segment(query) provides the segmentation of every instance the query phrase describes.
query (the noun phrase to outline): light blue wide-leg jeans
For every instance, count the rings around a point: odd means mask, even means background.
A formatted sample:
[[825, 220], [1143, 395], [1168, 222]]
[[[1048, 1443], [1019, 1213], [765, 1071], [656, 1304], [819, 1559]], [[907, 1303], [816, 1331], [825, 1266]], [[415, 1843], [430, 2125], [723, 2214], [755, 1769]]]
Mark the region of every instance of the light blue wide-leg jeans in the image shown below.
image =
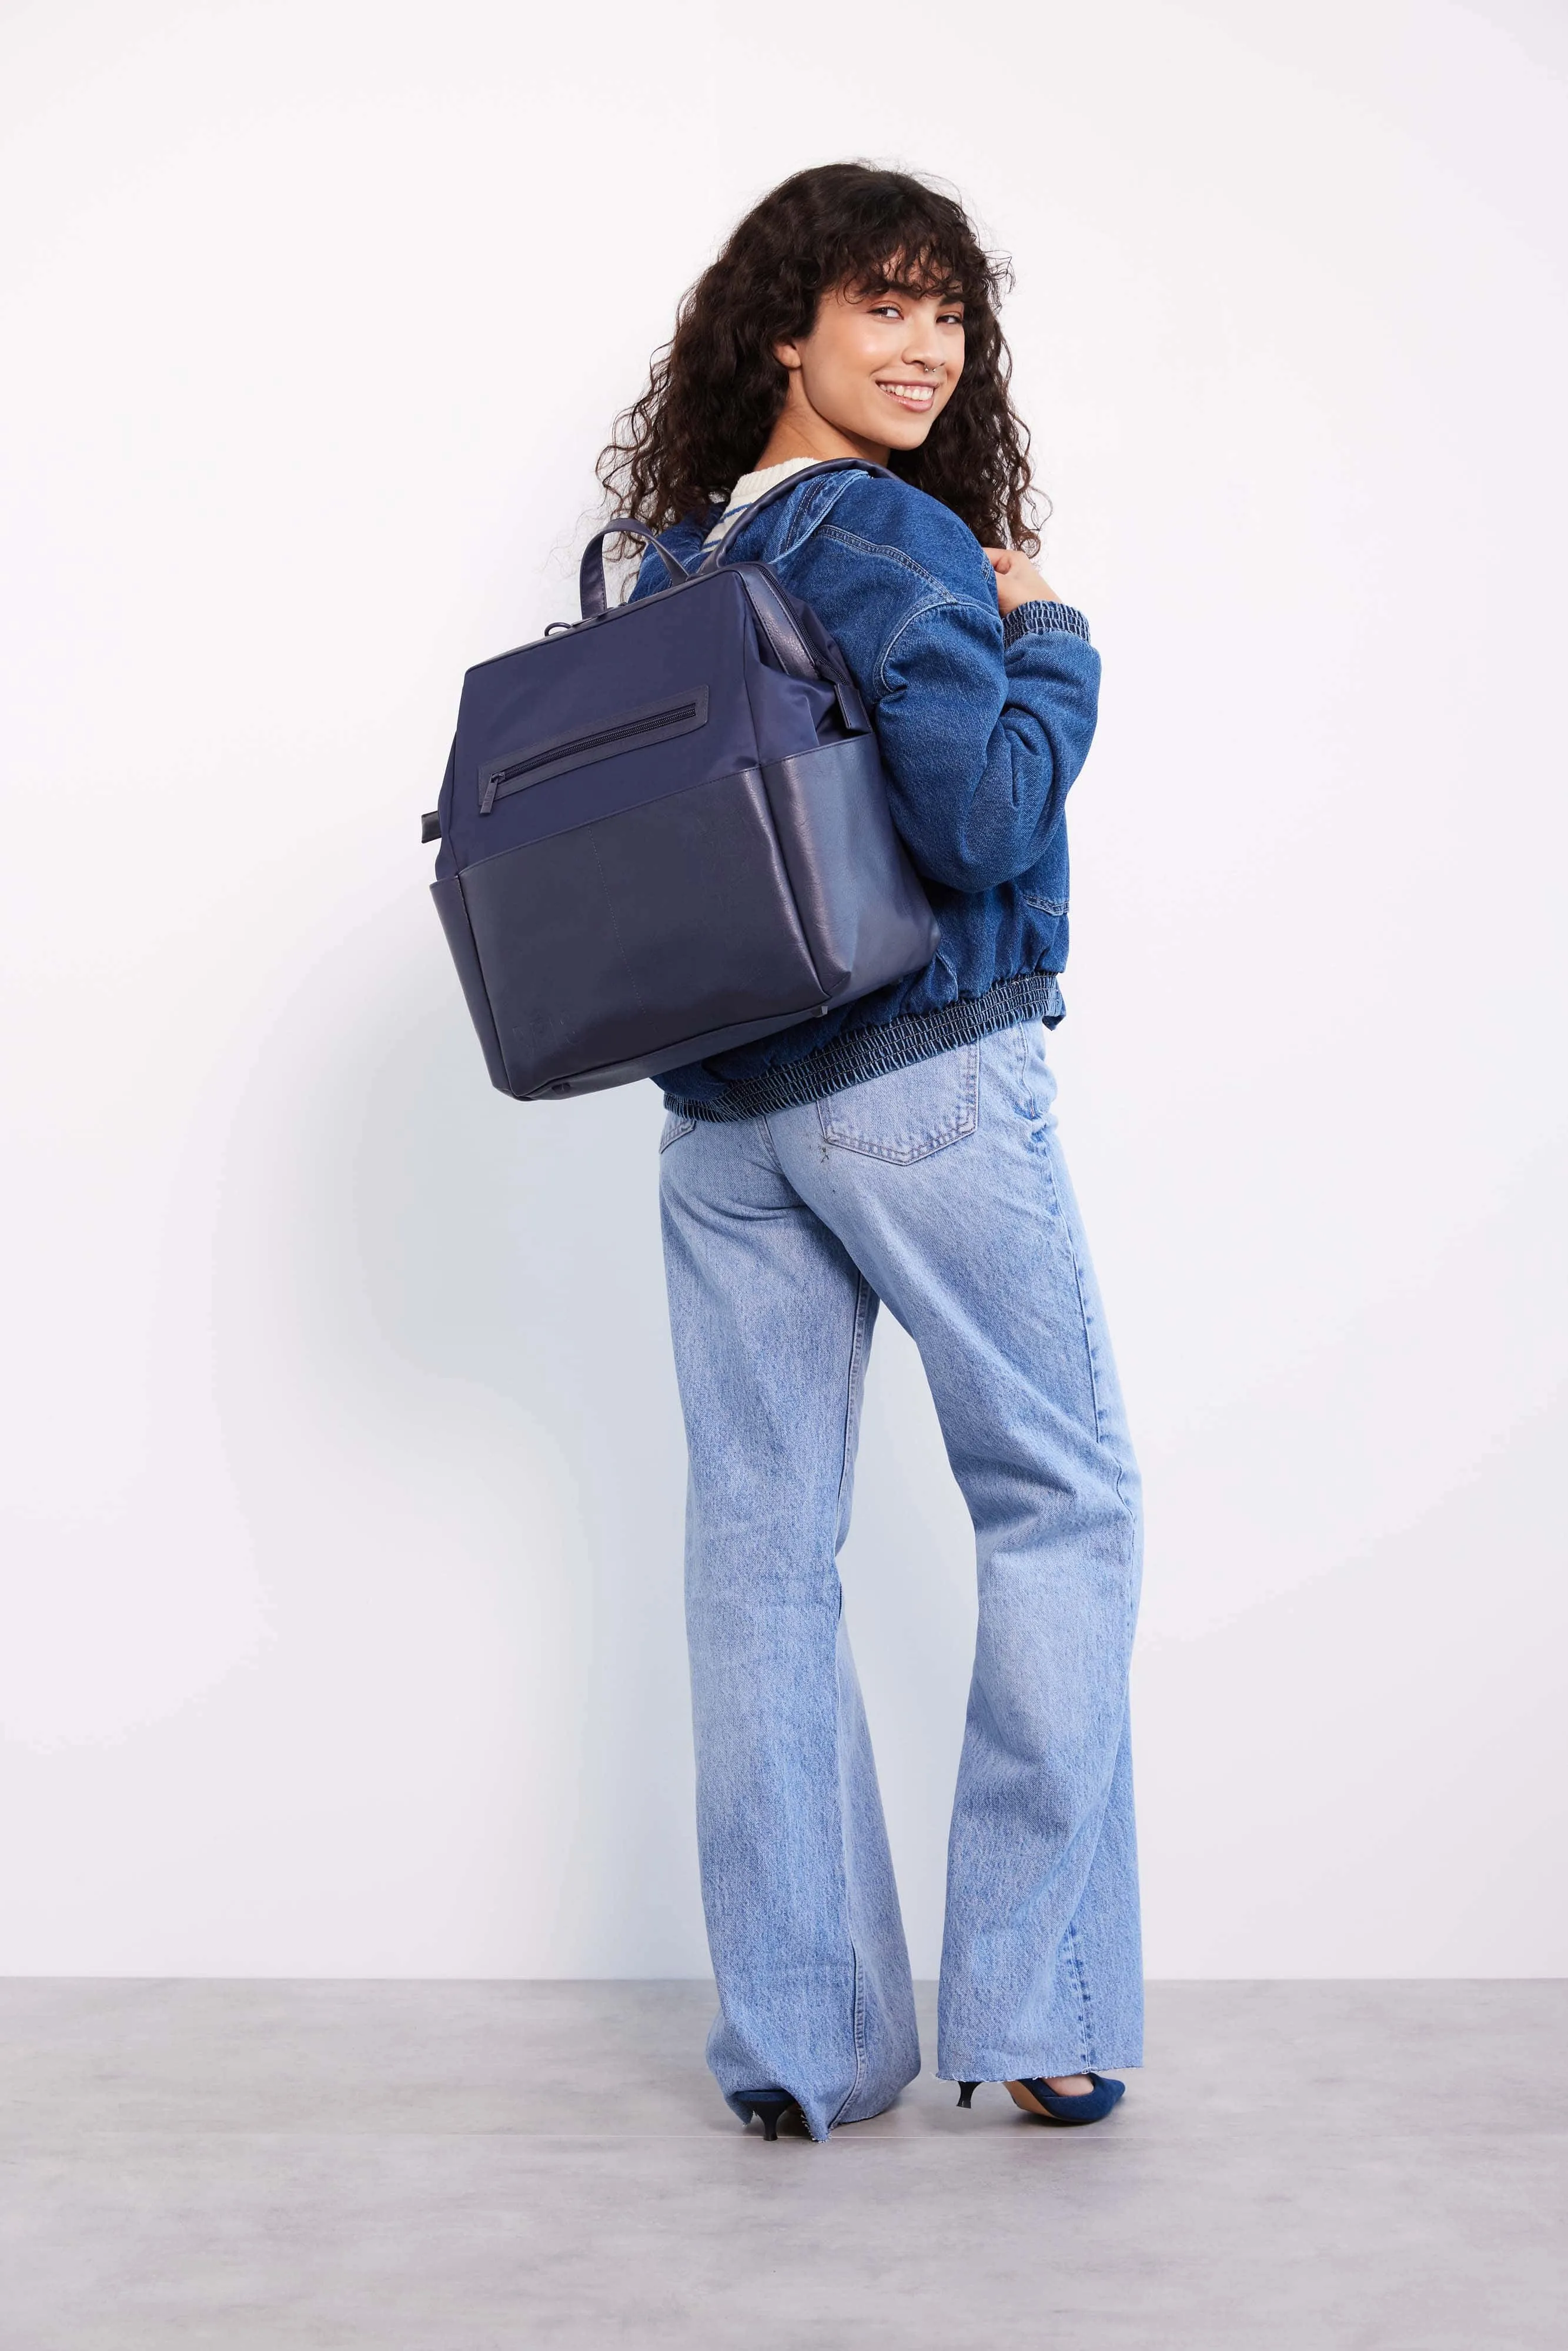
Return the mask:
[[946, 2079], [1000, 2080], [1141, 2063], [1142, 1973], [1127, 1696], [1141, 1560], [1138, 1479], [1092, 1270], [1055, 1132], [1041, 1029], [1018, 1027], [805, 1105], [737, 1123], [666, 1121], [661, 1192], [673, 1337], [690, 1455], [686, 1576], [703, 1894], [720, 2004], [707, 2058], [731, 2105], [766, 2087], [794, 2095], [814, 2136], [885, 2107], [920, 2067], [908, 1961], [866, 1723], [843, 1626], [837, 1556], [848, 1526], [861, 1389], [879, 1299], [916, 1343], [977, 1542], [978, 1634], [951, 1830], [936, 2070]]

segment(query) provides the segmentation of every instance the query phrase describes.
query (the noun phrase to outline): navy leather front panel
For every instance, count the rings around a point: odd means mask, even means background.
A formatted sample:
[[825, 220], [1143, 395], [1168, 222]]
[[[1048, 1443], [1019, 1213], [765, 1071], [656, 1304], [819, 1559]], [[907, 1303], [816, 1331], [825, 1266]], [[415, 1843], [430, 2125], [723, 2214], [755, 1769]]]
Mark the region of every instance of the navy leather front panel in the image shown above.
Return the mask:
[[[457, 732], [450, 838], [459, 868], [758, 762], [758, 749], [745, 675], [754, 658], [754, 624], [737, 582], [720, 577], [618, 611], [589, 626], [518, 649], [470, 671], [465, 681]], [[706, 723], [653, 742], [632, 737], [624, 751], [549, 774], [527, 789], [497, 797], [488, 813], [480, 812], [487, 779], [497, 762], [525, 755], [529, 745], [560, 744], [601, 734], [623, 716], [677, 705], [699, 691], [706, 695]]]
[[471, 866], [462, 876], [464, 894], [511, 1091], [523, 1095], [581, 1071], [653, 1053], [678, 1040], [742, 1023], [801, 1017], [821, 1003], [825, 994], [800, 925], [759, 771], [755, 769], [643, 803], [608, 821], [577, 826]]

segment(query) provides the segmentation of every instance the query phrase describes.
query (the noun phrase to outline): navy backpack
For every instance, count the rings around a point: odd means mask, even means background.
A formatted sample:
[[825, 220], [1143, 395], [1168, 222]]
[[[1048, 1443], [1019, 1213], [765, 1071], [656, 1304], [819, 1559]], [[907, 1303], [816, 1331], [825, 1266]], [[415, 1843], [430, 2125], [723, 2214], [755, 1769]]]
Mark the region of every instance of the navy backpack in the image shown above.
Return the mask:
[[[424, 819], [424, 839], [440, 841], [433, 893], [495, 1086], [518, 1100], [570, 1096], [655, 1074], [818, 1016], [926, 966], [938, 935], [929, 904], [892, 824], [877, 742], [846, 664], [820, 622], [758, 562], [723, 562], [723, 541], [689, 574], [641, 524], [619, 517], [593, 535], [580, 563], [581, 620], [468, 671], [438, 810]], [[601, 542], [617, 532], [657, 549], [673, 585], [628, 605], [607, 609]], [[768, 503], [830, 465], [800, 470], [737, 517], [736, 529]]]

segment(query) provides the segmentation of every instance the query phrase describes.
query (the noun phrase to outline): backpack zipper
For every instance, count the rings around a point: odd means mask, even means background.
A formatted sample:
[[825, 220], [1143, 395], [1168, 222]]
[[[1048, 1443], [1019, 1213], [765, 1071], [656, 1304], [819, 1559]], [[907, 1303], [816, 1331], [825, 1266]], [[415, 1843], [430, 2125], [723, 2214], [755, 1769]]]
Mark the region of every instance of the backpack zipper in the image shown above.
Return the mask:
[[643, 737], [655, 734], [676, 735], [706, 723], [707, 692], [703, 688], [675, 703], [632, 714], [616, 724], [580, 736], [555, 739], [521, 757], [515, 756], [485, 768], [482, 773], [481, 813], [488, 813], [496, 800], [525, 788], [546, 773], [553, 774], [626, 747]]

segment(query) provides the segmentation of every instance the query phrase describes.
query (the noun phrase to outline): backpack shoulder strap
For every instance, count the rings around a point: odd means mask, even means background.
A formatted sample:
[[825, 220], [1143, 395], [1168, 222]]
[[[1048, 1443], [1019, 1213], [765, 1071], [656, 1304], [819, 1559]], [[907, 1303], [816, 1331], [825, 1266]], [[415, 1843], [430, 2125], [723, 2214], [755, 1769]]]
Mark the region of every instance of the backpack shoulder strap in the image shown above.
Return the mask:
[[849, 469], [896, 480], [890, 468], [860, 458], [841, 458], [818, 462], [796, 471], [740, 510], [724, 528], [723, 536], [707, 552], [694, 577], [716, 569], [728, 551], [732, 538], [767, 507], [815, 477]]

